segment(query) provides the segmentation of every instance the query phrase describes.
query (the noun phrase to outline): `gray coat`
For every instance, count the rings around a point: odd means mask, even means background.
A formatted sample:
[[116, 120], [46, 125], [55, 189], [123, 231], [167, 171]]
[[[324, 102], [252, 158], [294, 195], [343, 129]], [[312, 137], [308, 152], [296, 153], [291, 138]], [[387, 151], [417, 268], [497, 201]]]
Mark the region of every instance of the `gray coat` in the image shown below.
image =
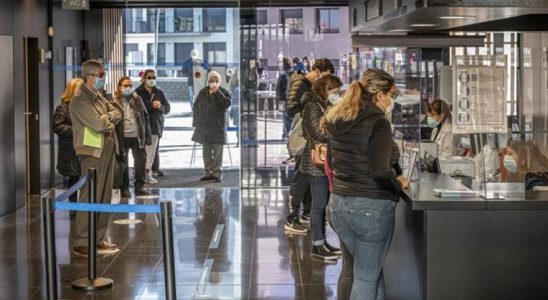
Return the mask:
[[[132, 96], [128, 100], [136, 122], [138, 129], [138, 140], [140, 148], [145, 148], [145, 145], [152, 145], [151, 136], [151, 131], [148, 112], [140, 96], [136, 93], [132, 93]], [[116, 97], [113, 100], [117, 107], [123, 110], [124, 105], [122, 96]], [[122, 135], [124, 131], [124, 121], [121, 122]], [[121, 147], [126, 151], [125, 147]]]
[[216, 93], [209, 94], [209, 87], [204, 87], [199, 93], [194, 104], [193, 111], [193, 126], [195, 129], [192, 139], [194, 141], [201, 144], [212, 143], [217, 143], [226, 144], [226, 113], [231, 104], [231, 97], [229, 92], [221, 86]]
[[[116, 124], [123, 119], [123, 114], [104, 98], [100, 93], [92, 91], [90, 88], [83, 84], [73, 98], [70, 105], [70, 109], [73, 126], [73, 144], [77, 155], [91, 156], [100, 159], [103, 147], [99, 148], [88, 147], [83, 144], [84, 134], [84, 128], [88, 127], [92, 130], [98, 133], [112, 133], [116, 139], [114, 128]], [[116, 151], [118, 154], [118, 144], [116, 141]]]

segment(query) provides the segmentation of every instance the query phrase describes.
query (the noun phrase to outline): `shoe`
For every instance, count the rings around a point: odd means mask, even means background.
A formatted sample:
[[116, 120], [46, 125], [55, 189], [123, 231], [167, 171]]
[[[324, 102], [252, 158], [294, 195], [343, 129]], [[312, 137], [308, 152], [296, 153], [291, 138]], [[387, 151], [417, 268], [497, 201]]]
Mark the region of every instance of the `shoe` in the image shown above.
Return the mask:
[[127, 190], [125, 189], [123, 190], [122, 190], [121, 194], [122, 198], [129, 198], [131, 197], [131, 193], [128, 188]]
[[161, 170], [156, 170], [158, 171], [154, 171], [154, 175], [159, 177], [163, 177], [164, 176], [164, 172]]
[[301, 224], [305, 225], [309, 225], [310, 223], [310, 217], [309, 215], [305, 215], [303, 214], [300, 219], [301, 220], [299, 220]]
[[330, 251], [326, 246], [327, 245], [322, 245], [318, 246], [313, 246], [311, 256], [314, 259], [319, 260], [325, 262], [332, 262], [337, 260], [339, 256]]
[[326, 248], [330, 251], [338, 256], [341, 256], [342, 254], [341, 249], [333, 246], [328, 243], [327, 242], [326, 240], [325, 244]]
[[109, 243], [105, 241], [102, 241], [97, 247], [97, 254], [104, 255], [109, 255], [114, 254], [119, 252], [120, 250], [116, 245], [116, 244]]
[[294, 221], [286, 221], [284, 226], [284, 230], [286, 231], [286, 233], [306, 234], [308, 230], [309, 229], [305, 226], [301, 224], [300, 224], [298, 220]]
[[158, 182], [157, 180], [152, 177], [152, 172], [150, 171], [146, 172], [145, 173], [145, 182], [149, 184], [157, 184]]
[[216, 179], [217, 178], [211, 175], [206, 175], [202, 177], [201, 176], [200, 181], [208, 181]]
[[143, 188], [139, 188], [141, 189], [135, 189], [135, 194], [138, 196], [151, 195], [151, 192]]
[[72, 253], [78, 256], [84, 257], [88, 257], [89, 255], [89, 251], [88, 247], [84, 246], [76, 246], [72, 248]]
[[218, 177], [215, 177], [215, 181], [218, 183], [221, 183], [222, 181], [222, 176]]

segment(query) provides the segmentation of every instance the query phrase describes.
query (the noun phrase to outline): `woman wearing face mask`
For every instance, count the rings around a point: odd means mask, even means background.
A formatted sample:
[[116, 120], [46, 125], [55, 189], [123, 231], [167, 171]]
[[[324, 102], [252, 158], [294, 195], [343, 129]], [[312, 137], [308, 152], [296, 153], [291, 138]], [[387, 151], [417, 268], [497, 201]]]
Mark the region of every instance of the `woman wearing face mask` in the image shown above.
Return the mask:
[[503, 159], [503, 166], [508, 172], [507, 182], [526, 182], [526, 189], [531, 189], [535, 185], [545, 185], [548, 183], [548, 179], [544, 173], [548, 172], [548, 158], [544, 156], [535, 142], [531, 141], [513, 141], [507, 148], [507, 153]]
[[156, 75], [155, 71], [151, 69], [147, 69], [143, 74], [141, 81], [141, 84], [135, 91], [141, 98], [146, 108], [149, 115], [149, 119], [152, 141], [151, 145], [147, 145], [146, 148], [147, 159], [145, 167], [145, 181], [150, 184], [155, 184], [159, 182], [152, 176], [152, 168], [157, 152], [157, 148], [163, 133], [164, 125], [164, 116], [170, 112], [170, 104], [166, 98], [162, 90], [156, 87]]
[[[354, 82], [336, 106], [326, 112], [324, 123], [329, 136], [331, 164], [334, 170], [334, 181], [332, 198], [328, 208], [328, 218], [346, 250], [343, 255], [343, 265], [346, 259], [353, 259], [353, 279], [349, 298], [353, 299], [384, 300], [383, 262], [388, 250], [394, 228], [395, 208], [401, 189], [408, 187], [408, 180], [403, 176], [396, 176], [390, 163], [393, 146], [390, 123], [385, 117], [391, 107], [396, 94], [394, 79], [384, 71], [377, 69], [365, 71], [360, 82]], [[343, 296], [348, 285], [340, 283], [348, 278], [342, 275], [339, 277], [338, 294]], [[345, 252], [351, 257], [345, 257]]]
[[[150, 192], [144, 189], [145, 179], [145, 174], [146, 154], [145, 147], [152, 144], [150, 126], [148, 113], [144, 104], [140, 96], [133, 91], [133, 83], [129, 77], [124, 76], [119, 79], [117, 89], [115, 93], [114, 101], [118, 107], [122, 108], [124, 118], [122, 123], [123, 141], [125, 152], [123, 158], [126, 165], [128, 164], [128, 153], [130, 149], [134, 159], [135, 183], [134, 181], [135, 195], [150, 195]], [[131, 196], [129, 189], [129, 175], [128, 168], [125, 168], [123, 176], [122, 196], [127, 197]]]
[[328, 180], [325, 173], [323, 165], [315, 165], [312, 160], [311, 153], [317, 144], [327, 144], [327, 135], [323, 133], [320, 127], [320, 122], [326, 109], [337, 102], [339, 98], [339, 94], [342, 83], [340, 79], [334, 75], [328, 74], [315, 81], [312, 86], [312, 90], [304, 94], [301, 101], [303, 124], [302, 122], [303, 136], [307, 141], [299, 166], [299, 171], [307, 176], [310, 187], [312, 202], [310, 217], [310, 222], [313, 246], [311, 254], [312, 258], [326, 262], [335, 262], [340, 254], [340, 249], [334, 247], [328, 244], [326, 240], [325, 227], [325, 213], [329, 198], [329, 189]]
[[193, 109], [193, 127], [195, 128], [192, 140], [203, 145], [203, 155], [205, 174], [200, 180], [205, 181], [214, 180], [221, 183], [222, 177], [223, 145], [227, 143], [226, 136], [226, 113], [231, 104], [231, 97], [229, 92], [225, 88], [221, 87], [221, 75], [215, 71], [209, 71], [207, 78], [207, 86], [202, 89], [196, 98]]
[[452, 131], [452, 122], [450, 108], [445, 100], [437, 99], [428, 106], [427, 115], [427, 125], [433, 129], [431, 137], [431, 140], [438, 144], [438, 156], [451, 156], [456, 155], [457, 148]]

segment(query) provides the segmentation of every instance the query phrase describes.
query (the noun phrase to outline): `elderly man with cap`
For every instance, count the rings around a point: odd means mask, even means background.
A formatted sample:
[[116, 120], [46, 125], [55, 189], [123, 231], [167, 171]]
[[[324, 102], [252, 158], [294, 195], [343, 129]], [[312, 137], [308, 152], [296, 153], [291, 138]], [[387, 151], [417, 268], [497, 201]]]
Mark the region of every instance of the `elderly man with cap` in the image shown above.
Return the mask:
[[193, 126], [195, 129], [192, 140], [203, 145], [203, 155], [205, 174], [200, 180], [205, 181], [214, 180], [221, 183], [222, 177], [223, 145], [227, 143], [226, 132], [226, 113], [231, 104], [231, 97], [229, 91], [221, 86], [221, 76], [218, 72], [210, 71], [207, 77], [207, 86], [200, 90], [193, 106]]

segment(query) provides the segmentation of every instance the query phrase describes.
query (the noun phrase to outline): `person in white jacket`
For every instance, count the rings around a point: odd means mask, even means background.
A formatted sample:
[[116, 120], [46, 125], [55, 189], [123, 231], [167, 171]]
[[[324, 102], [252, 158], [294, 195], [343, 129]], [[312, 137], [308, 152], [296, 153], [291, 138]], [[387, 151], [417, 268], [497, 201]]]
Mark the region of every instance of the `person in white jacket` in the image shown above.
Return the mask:
[[446, 101], [438, 99], [429, 104], [427, 112], [427, 125], [433, 129], [431, 137], [431, 140], [438, 144], [438, 156], [443, 157], [456, 155], [457, 149], [457, 142], [454, 137], [452, 130], [452, 124], [450, 107]]

